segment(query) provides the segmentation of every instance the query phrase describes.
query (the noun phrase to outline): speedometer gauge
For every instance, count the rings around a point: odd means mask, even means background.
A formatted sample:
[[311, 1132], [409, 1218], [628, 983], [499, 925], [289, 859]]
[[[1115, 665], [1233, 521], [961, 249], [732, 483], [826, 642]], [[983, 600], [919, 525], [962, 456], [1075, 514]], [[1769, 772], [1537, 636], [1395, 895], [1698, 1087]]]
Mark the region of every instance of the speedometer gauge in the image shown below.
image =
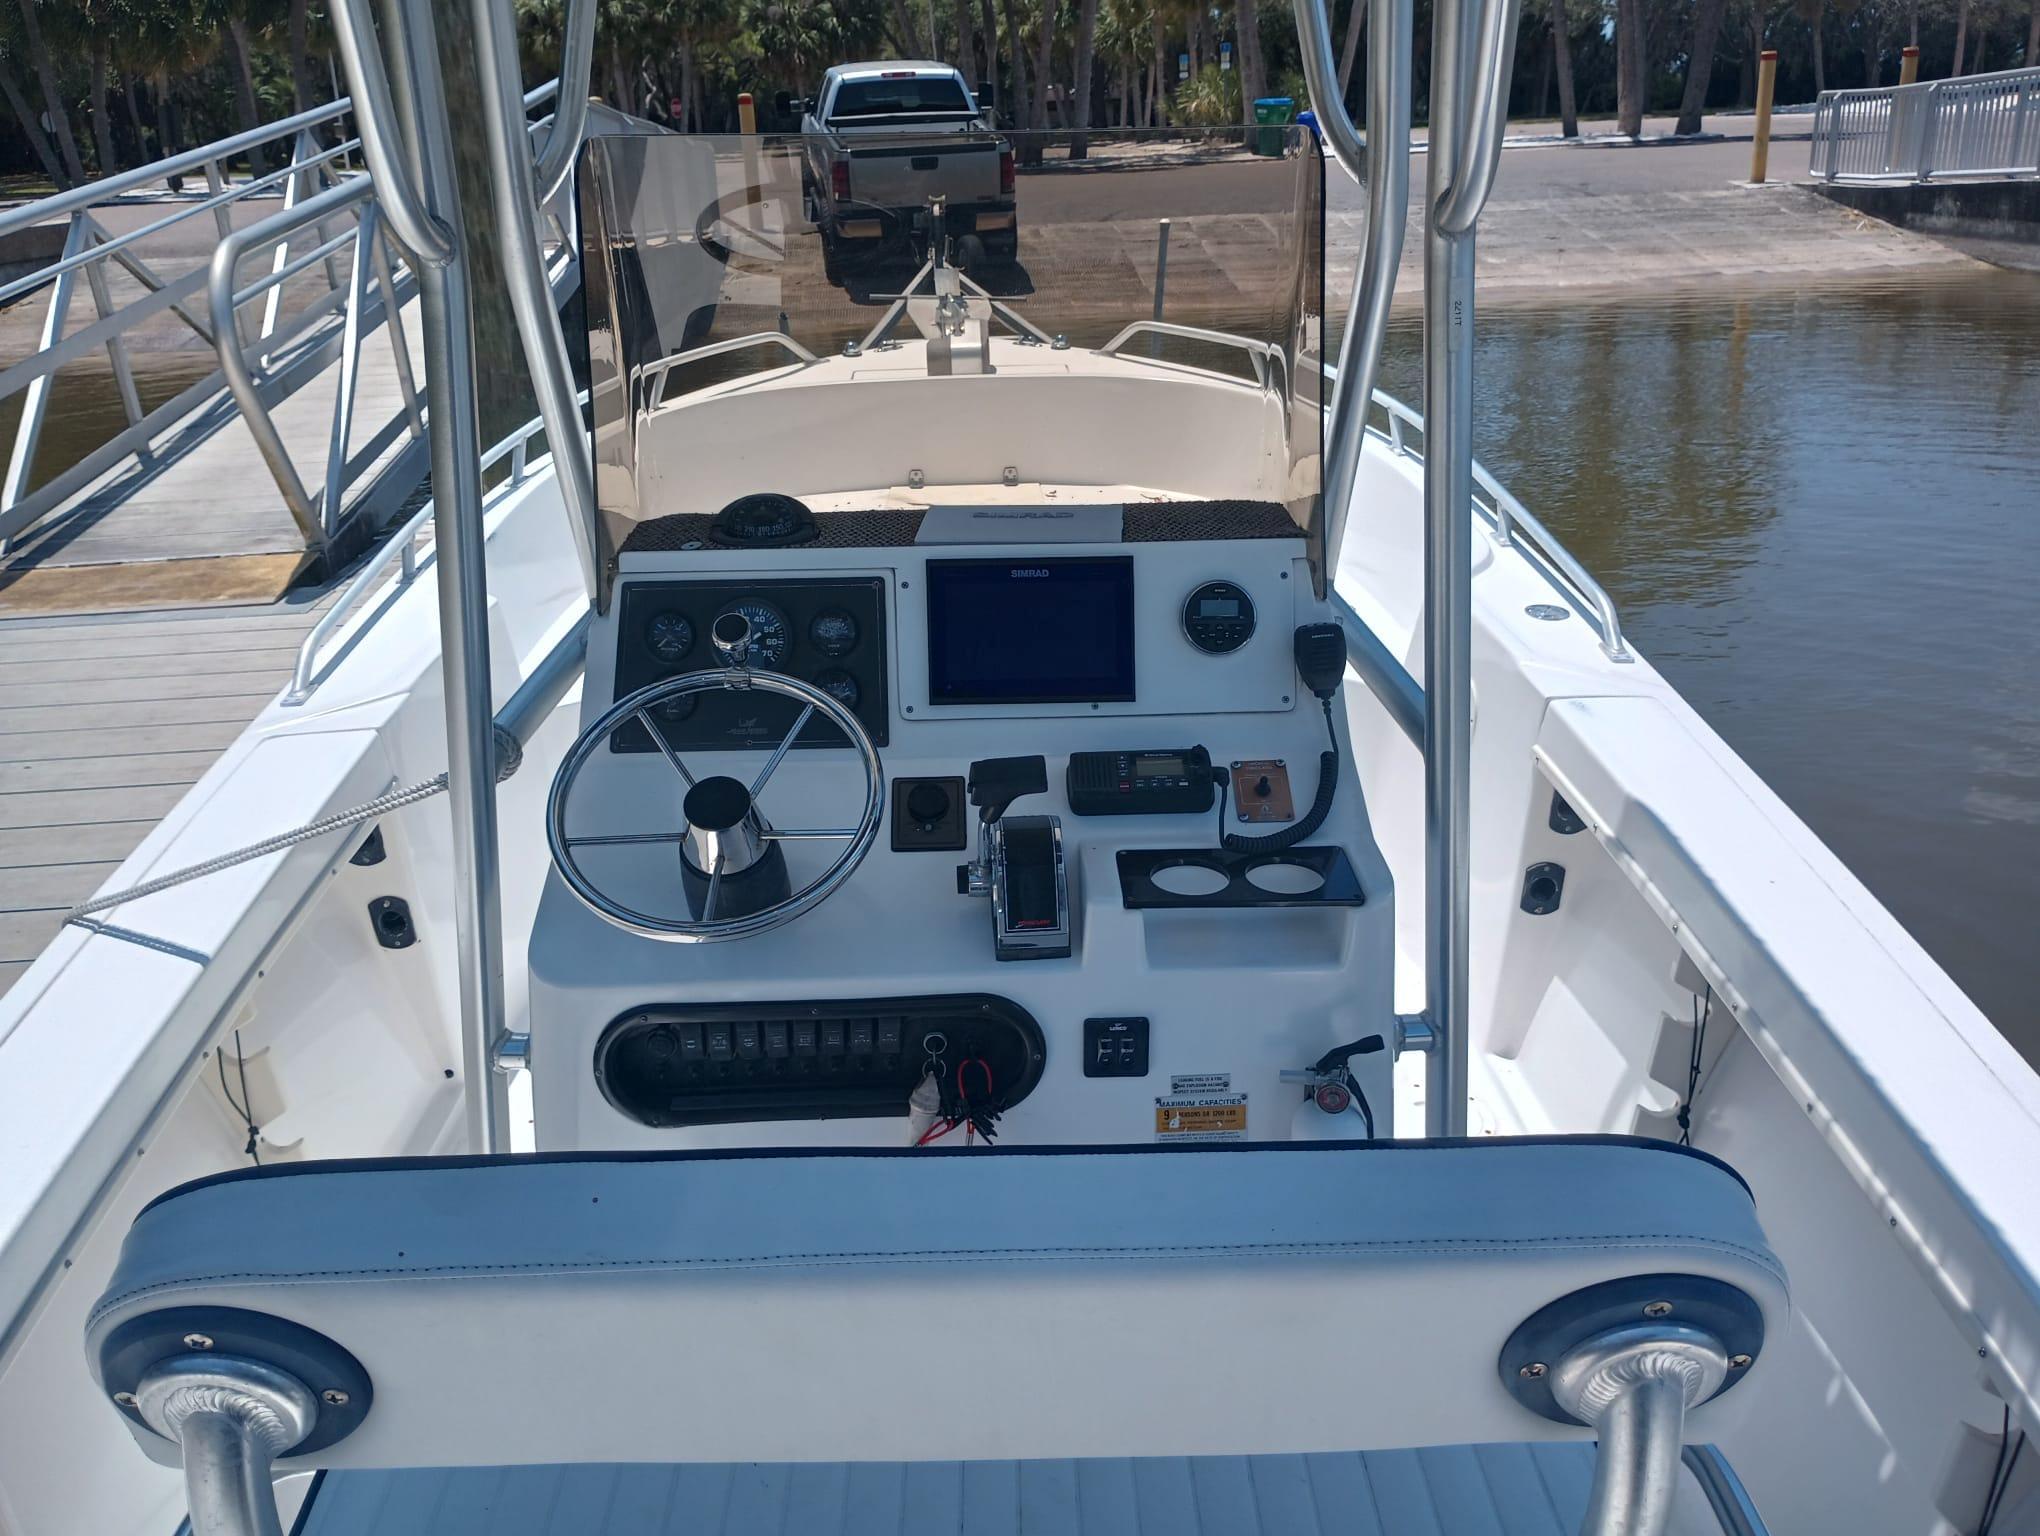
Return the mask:
[[788, 646], [788, 632], [785, 617], [775, 608], [761, 601], [747, 600], [730, 604], [719, 611], [717, 618], [730, 614], [739, 614], [750, 623], [751, 631], [749, 665], [775, 670], [781, 665]]

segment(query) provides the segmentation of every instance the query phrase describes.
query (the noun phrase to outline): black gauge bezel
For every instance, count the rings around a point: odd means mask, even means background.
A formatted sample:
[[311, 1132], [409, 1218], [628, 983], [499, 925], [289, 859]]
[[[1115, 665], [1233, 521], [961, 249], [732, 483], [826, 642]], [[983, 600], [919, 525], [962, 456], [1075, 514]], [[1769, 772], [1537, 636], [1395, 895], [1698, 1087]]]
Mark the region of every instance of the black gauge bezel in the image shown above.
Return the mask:
[[[643, 641], [646, 652], [663, 664], [672, 665], [686, 657], [693, 649], [698, 638], [693, 621], [684, 613], [672, 608], [664, 608], [656, 611], [644, 622]], [[661, 651], [655, 639], [656, 628], [663, 619], [674, 619], [683, 629], [686, 642], [669, 655]]]
[[[810, 618], [807, 628], [807, 641], [819, 655], [833, 661], [842, 659], [854, 651], [862, 639], [862, 631], [854, 615], [839, 607], [829, 607], [818, 611]], [[849, 639], [839, 647], [824, 642], [817, 634], [817, 627], [826, 619], [839, 619], [849, 626]]]

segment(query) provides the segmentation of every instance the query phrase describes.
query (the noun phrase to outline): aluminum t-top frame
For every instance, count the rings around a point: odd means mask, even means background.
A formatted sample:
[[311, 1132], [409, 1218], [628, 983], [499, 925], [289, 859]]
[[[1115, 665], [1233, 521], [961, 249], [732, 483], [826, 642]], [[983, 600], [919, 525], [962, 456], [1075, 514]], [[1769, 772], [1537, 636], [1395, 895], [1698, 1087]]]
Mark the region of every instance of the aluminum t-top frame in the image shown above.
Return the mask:
[[[388, 69], [364, 0], [336, 0], [337, 28], [368, 161], [392, 230], [419, 263], [432, 409], [432, 458], [459, 900], [457, 918], [468, 1096], [477, 1147], [501, 1146], [503, 1102], [492, 1064], [505, 1037], [479, 464], [468, 299], [444, 97], [428, 0], [381, 0]], [[1466, 1126], [1473, 234], [1498, 162], [1519, 0], [1443, 0], [1435, 9], [1426, 260], [1426, 522], [1427, 1029], [1410, 1033], [1431, 1043], [1427, 1130], [1460, 1135]], [[524, 126], [513, 17], [500, 0], [470, 0], [482, 62], [485, 128], [499, 208], [498, 247], [590, 595], [597, 591], [598, 526], [588, 443], [543, 265], [537, 208], [567, 177], [585, 125], [594, 0], [569, 0], [555, 128], [535, 166]], [[1342, 103], [1324, 0], [1293, 0], [1308, 82], [1331, 159], [1351, 176], [1364, 164], [1370, 219], [1343, 335], [1328, 428], [1324, 487], [1328, 568], [1336, 572], [1399, 264], [1408, 199], [1413, 0], [1376, 0], [1370, 23], [1368, 132], [1364, 140]]]

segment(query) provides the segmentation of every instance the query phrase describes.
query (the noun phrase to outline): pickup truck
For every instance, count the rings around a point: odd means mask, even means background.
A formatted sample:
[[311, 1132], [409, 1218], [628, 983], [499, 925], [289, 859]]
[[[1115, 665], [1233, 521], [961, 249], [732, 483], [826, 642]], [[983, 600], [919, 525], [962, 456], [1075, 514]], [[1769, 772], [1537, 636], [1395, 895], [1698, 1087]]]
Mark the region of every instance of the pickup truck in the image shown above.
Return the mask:
[[800, 101], [783, 95], [778, 104], [783, 116], [799, 111], [803, 153], [802, 182], [809, 217], [820, 232], [827, 276], [837, 282], [847, 257], [904, 245], [934, 196], [942, 196], [954, 258], [967, 270], [986, 261], [1009, 263], [1018, 257], [1013, 147], [992, 130], [960, 73], [948, 65], [923, 60], [839, 64], [826, 72], [815, 98]]

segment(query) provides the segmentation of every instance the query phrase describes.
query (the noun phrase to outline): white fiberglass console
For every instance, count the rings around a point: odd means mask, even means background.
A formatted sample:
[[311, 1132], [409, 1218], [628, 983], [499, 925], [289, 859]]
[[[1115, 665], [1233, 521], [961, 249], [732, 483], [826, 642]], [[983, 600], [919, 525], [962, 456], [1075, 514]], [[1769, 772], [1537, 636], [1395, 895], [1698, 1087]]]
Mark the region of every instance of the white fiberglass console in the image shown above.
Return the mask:
[[[1329, 711], [1300, 681], [1294, 636], [1323, 615], [1298, 531], [1278, 506], [1176, 502], [1097, 507], [1052, 525], [1063, 542], [1005, 541], [937, 510], [825, 513], [793, 543], [720, 548], [708, 517], [645, 523], [622, 549], [616, 590], [590, 641], [582, 728], [648, 682], [726, 667], [725, 633], [745, 637], [744, 666], [811, 683], [853, 715], [882, 763], [884, 802], [868, 852], [827, 899], [770, 929], [721, 942], [665, 942], [599, 916], [553, 871], [531, 943], [532, 1045], [541, 1149], [965, 1142], [986, 1130], [1013, 1144], [1254, 1139], [1391, 1134], [1392, 892], [1342, 740], [1329, 809], [1319, 807]], [[711, 780], [758, 787], [754, 809], [796, 895], [844, 851], [840, 838], [778, 838], [779, 832], [852, 832], [866, 804], [865, 759], [819, 709], [780, 754], [803, 700], [719, 683], [662, 702], [625, 723], [588, 751], [562, 820], [577, 872], [628, 912], [700, 920], [703, 881], [682, 877]], [[1356, 1090], [1351, 1111], [1325, 1114], [1293, 1076], [1314, 1067]], [[1288, 849], [1222, 851], [1219, 837], [1276, 838], [1316, 812], [1322, 823]], [[707, 915], [725, 917], [748, 901], [732, 876]]]

